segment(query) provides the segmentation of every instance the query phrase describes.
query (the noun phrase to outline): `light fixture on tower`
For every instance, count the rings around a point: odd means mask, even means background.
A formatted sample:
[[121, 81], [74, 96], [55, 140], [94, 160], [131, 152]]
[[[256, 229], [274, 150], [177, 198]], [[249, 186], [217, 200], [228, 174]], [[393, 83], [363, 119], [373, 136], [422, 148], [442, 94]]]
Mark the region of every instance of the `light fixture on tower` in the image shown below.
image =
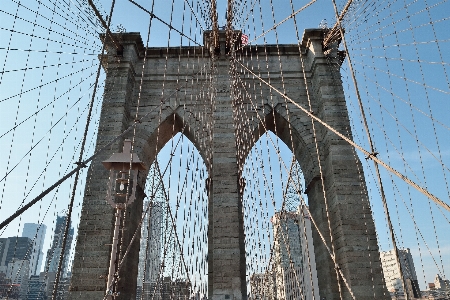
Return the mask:
[[115, 215], [115, 223], [113, 240], [110, 260], [110, 264], [106, 292], [108, 300], [113, 299], [119, 294], [115, 287], [118, 274], [116, 274], [117, 252], [117, 248], [119, 237], [121, 215], [126, 206], [130, 204], [135, 200], [136, 196], [137, 179], [139, 170], [146, 170], [147, 168], [143, 162], [139, 158], [136, 154], [131, 152], [131, 140], [125, 139], [122, 153], [115, 153], [108, 159], [102, 162], [105, 168], [110, 171], [106, 201], [116, 210]]

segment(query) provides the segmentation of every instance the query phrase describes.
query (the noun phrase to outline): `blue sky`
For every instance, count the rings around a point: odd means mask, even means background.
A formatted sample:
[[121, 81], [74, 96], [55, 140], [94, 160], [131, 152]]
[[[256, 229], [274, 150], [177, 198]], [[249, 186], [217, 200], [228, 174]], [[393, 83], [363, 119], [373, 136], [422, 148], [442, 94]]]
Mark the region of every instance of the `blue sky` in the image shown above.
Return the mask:
[[[5, 0], [0, 11], [0, 99], [1, 139], [0, 174], [10, 173], [1, 182], [0, 215], [2, 220], [15, 211], [24, 198], [26, 203], [70, 170], [77, 159], [89, 102], [91, 98], [101, 45], [98, 36], [100, 28], [88, 10], [85, 0], [33, 1], [20, 5], [18, 1]], [[347, 41], [370, 130], [380, 158], [449, 204], [450, 151], [449, 124], [450, 61], [449, 3], [436, 1], [415, 2], [389, 0], [368, 4], [359, 0], [344, 21]], [[381, 171], [387, 199], [399, 245], [412, 249], [421, 288], [443, 267], [448, 275], [450, 267], [449, 213], [439, 209], [425, 197], [385, 170]], [[243, 3], [235, 21], [235, 28], [243, 28], [250, 41], [292, 13], [291, 1], [262, 1]], [[195, 17], [184, 0], [155, 1], [154, 14], [186, 34], [198, 43], [202, 44], [202, 28], [208, 28], [202, 17], [206, 13], [192, 1]], [[73, 180], [69, 180], [1, 233], [2, 237], [20, 234], [24, 222], [44, 222], [47, 226], [47, 246], [57, 214], [66, 210]], [[140, 32], [146, 45], [150, 16], [129, 1], [117, 0], [112, 19], [113, 31], [120, 25], [130, 32]], [[361, 156], [374, 214], [381, 250], [391, 249], [372, 162]], [[317, 0], [296, 16], [300, 36], [305, 28], [317, 27], [324, 18], [330, 27], [336, 22], [332, 2], [327, 0]], [[345, 60], [341, 70], [355, 142], [369, 149], [364, 131], [349, 69]], [[189, 40], [172, 31], [158, 20], [152, 20], [149, 46], [164, 47], [193, 44]], [[293, 19], [289, 20], [251, 44], [280, 43], [297, 43]], [[93, 125], [88, 134], [86, 157], [93, 152], [101, 100], [103, 74], [101, 74], [94, 107]], [[277, 199], [286, 176], [277, 159], [272, 159], [272, 171], [277, 179], [272, 197]], [[86, 181], [84, 172], [76, 193], [75, 228], [79, 217], [83, 187]], [[171, 202], [178, 194], [178, 183], [165, 182]], [[277, 141], [286, 165], [290, 165], [291, 153], [281, 141]], [[219, 25], [223, 25], [227, 1], [218, 1]], [[108, 14], [111, 2], [104, 0], [96, 2], [104, 17]], [[263, 141], [260, 147], [265, 154], [275, 158], [272, 147]], [[152, 10], [152, 0], [135, 1], [148, 10]], [[307, 1], [293, 1], [294, 11], [306, 5]], [[160, 158], [162, 170], [169, 150], [162, 150]], [[346, 2], [337, 1], [340, 11]], [[263, 198], [270, 205], [272, 196]], [[191, 192], [193, 188], [191, 183], [185, 193]], [[269, 170], [262, 170], [260, 174], [269, 174]], [[265, 186], [266, 194], [273, 190]], [[180, 177], [180, 170], [172, 169]], [[253, 2], [255, 10], [249, 12]], [[438, 267], [431, 258], [432, 253]], [[202, 163], [196, 155], [196, 162]]]

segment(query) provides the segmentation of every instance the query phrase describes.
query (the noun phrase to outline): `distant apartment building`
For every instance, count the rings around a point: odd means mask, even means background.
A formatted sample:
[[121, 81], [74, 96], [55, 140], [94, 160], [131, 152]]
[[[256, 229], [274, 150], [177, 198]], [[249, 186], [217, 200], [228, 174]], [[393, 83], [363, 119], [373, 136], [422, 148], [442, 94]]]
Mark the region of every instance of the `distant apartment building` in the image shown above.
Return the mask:
[[23, 229], [22, 233], [22, 237], [27, 237], [32, 240], [33, 246], [30, 257], [30, 275], [39, 275], [44, 254], [43, 249], [46, 231], [46, 225], [42, 224], [30, 223], [25, 223]]
[[0, 244], [1, 242], [0, 256], [0, 266], [6, 266], [14, 260], [30, 260], [31, 255], [32, 251], [32, 240], [27, 237], [8, 237], [10, 238], [1, 239]]
[[0, 272], [3, 277], [11, 285], [6, 292], [13, 289], [16, 291], [18, 299], [26, 299], [26, 295], [28, 287], [28, 282], [30, 271], [30, 260], [33, 248], [31, 239], [27, 237], [9, 237], [0, 239]]
[[31, 276], [28, 283], [27, 297], [22, 299], [33, 300], [50, 300], [48, 299], [62, 300], [66, 299], [70, 283], [70, 277], [64, 277], [60, 279], [58, 287], [57, 292], [53, 295], [56, 273], [52, 272], [41, 272], [39, 276]]
[[[389, 293], [394, 294], [405, 293], [403, 287], [403, 283], [401, 279], [400, 270], [397, 261], [394, 249], [387, 251], [381, 251], [380, 256], [385, 280]], [[409, 298], [421, 298], [421, 296], [414, 264], [412, 256], [409, 248], [398, 250], [401, 268], [403, 273], [405, 288]]]
[[191, 300], [191, 284], [187, 281], [179, 279], [172, 280], [171, 277], [161, 277], [152, 282], [145, 282], [143, 286], [143, 291], [141, 295], [141, 299], [146, 300], [170, 300], [174, 299], [181, 300]]
[[[41, 273], [41, 277], [45, 283], [45, 290], [47, 299], [53, 299], [53, 294], [56, 276], [56, 273], [52, 272], [46, 273], [42, 272], [44, 273]], [[57, 300], [62, 300], [66, 299], [68, 292], [70, 284], [70, 277], [65, 276], [61, 278], [59, 282], [57, 291], [56, 291], [54, 299]]]
[[428, 283], [428, 287], [426, 291], [422, 291], [422, 297], [426, 299], [441, 300], [449, 300], [450, 298], [450, 281], [448, 280], [442, 279], [442, 278], [438, 273], [435, 277], [435, 278], [434, 282], [430, 282]]
[[[51, 247], [47, 252], [46, 262], [44, 268], [44, 272], [52, 273], [56, 273], [57, 271], [62, 249], [63, 240], [66, 222], [66, 216], [57, 216], [57, 218], [53, 235], [53, 239]], [[61, 273], [63, 277], [66, 277], [68, 271], [69, 260], [70, 256], [70, 252], [74, 231], [73, 227], [70, 227], [66, 239], [66, 246], [64, 251], [64, 255], [62, 265], [62, 271]]]
[[41, 276], [36, 275], [32, 275], [29, 280], [28, 283], [27, 300], [46, 300], [46, 283], [41, 278]]
[[297, 299], [308, 299], [319, 300], [319, 293], [314, 251], [311, 227], [311, 222], [306, 207], [300, 206], [296, 212], [281, 211], [276, 213], [272, 219], [274, 234], [274, 248], [273, 269], [275, 273], [276, 289], [276, 299], [290, 300]]
[[30, 270], [30, 264], [29, 260], [14, 259], [9, 262], [7, 267], [6, 274], [6, 278], [11, 280], [11, 283], [19, 287], [19, 299], [26, 299], [28, 287], [28, 283]]
[[438, 274], [436, 274], [434, 282], [434, 287], [435, 289], [446, 290], [450, 291], [450, 280], [442, 279], [440, 275]]
[[264, 273], [260, 273], [254, 274], [250, 277], [251, 300], [277, 300], [276, 278], [276, 274], [273, 270], [269, 270]]
[[11, 279], [6, 278], [6, 273], [2, 272], [0, 272], [0, 299], [18, 299], [19, 297], [20, 289], [19, 291], [20, 286], [17, 285], [12, 283]]
[[7, 238], [0, 238], [0, 273], [6, 274], [6, 265], [7, 267], [6, 261], [6, 257], [9, 246], [9, 239]]

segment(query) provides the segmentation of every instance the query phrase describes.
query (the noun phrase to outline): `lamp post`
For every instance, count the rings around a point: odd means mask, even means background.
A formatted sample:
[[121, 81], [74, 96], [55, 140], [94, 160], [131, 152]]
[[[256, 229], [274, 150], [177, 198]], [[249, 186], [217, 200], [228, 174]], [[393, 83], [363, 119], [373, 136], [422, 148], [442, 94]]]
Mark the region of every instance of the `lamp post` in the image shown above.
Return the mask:
[[146, 166], [135, 153], [131, 153], [131, 140], [125, 139], [122, 153], [115, 153], [108, 159], [102, 162], [105, 168], [110, 171], [106, 200], [115, 210], [115, 222], [110, 261], [106, 292], [108, 300], [113, 299], [118, 295], [117, 291], [114, 291], [114, 279], [116, 271], [117, 249], [122, 211], [125, 207], [133, 202], [136, 197], [137, 177], [139, 170], [147, 170]]

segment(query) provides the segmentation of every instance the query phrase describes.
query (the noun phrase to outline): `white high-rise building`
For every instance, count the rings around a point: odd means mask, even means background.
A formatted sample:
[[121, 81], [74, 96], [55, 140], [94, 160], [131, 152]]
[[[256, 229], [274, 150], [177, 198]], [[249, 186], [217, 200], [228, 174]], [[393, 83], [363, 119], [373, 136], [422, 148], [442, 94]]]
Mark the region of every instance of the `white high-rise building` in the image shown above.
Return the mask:
[[272, 219], [274, 234], [274, 263], [273, 267], [275, 272], [276, 288], [276, 299], [290, 300], [291, 299], [310, 299], [319, 300], [319, 293], [317, 275], [311, 229], [311, 223], [309, 217], [305, 212], [305, 210], [299, 207], [298, 212], [290, 212], [284, 211], [276, 213]]
[[39, 275], [43, 258], [44, 253], [43, 252], [44, 241], [46, 232], [46, 225], [42, 224], [30, 223], [25, 223], [23, 229], [22, 233], [22, 237], [26, 237], [30, 238], [33, 242], [33, 247], [32, 252], [30, 256], [30, 276], [35, 275]]
[[446, 290], [450, 291], [450, 280], [446, 280], [441, 278], [439, 274], [436, 274], [434, 282], [435, 288], [436, 289]]
[[310, 216], [307, 209], [303, 204], [298, 207], [298, 220], [302, 252], [304, 279], [304, 289], [305, 299], [315, 299], [319, 300], [319, 293], [318, 278], [317, 274], [315, 254], [312, 233], [312, 224]]
[[[151, 201], [146, 201], [144, 204], [144, 209], [150, 204], [147, 215], [144, 219], [141, 229], [140, 254], [138, 270], [138, 286], [142, 286], [142, 282], [155, 282], [160, 277], [161, 255], [161, 248], [162, 228], [164, 216], [164, 209], [166, 204], [165, 202]], [[145, 271], [145, 277], [144, 274], [144, 269]]]
[[[387, 288], [389, 292], [394, 293], [398, 292], [403, 293], [403, 285], [394, 249], [388, 251], [380, 251], [380, 257], [384, 276]], [[420, 291], [419, 287], [416, 273], [412, 256], [409, 248], [404, 249], [400, 249], [398, 250], [401, 267], [402, 273], [403, 271], [404, 280], [409, 298], [420, 298]]]

